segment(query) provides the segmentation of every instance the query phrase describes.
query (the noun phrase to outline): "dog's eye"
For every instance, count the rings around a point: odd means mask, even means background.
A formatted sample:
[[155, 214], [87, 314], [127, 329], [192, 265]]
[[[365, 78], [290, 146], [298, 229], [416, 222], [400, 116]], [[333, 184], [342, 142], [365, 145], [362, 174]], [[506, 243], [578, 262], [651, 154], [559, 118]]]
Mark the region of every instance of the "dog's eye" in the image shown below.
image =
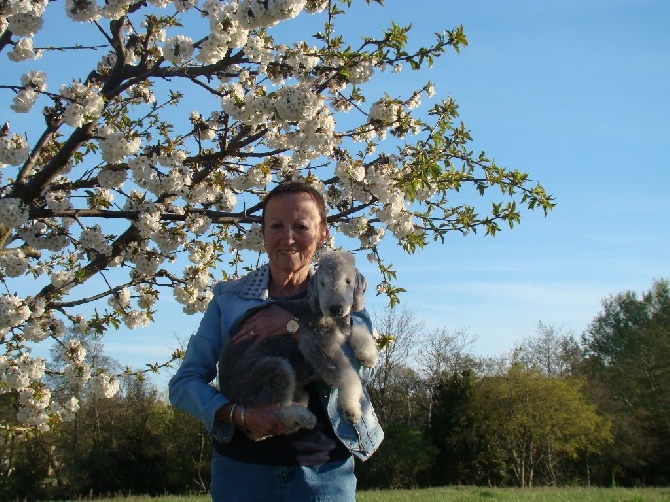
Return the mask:
[[348, 285], [352, 283], [352, 280], [349, 278], [348, 277], [345, 281]]

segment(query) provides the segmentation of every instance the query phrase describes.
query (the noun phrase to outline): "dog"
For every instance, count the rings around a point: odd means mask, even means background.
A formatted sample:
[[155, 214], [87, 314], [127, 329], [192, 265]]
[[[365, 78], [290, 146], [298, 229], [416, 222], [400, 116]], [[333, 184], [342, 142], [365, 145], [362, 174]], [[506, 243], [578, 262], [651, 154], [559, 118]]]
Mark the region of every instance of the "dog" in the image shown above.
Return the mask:
[[[348, 342], [354, 354], [363, 366], [374, 367], [377, 362], [377, 347], [366, 328], [352, 324], [350, 313], [364, 309], [364, 295], [367, 285], [365, 278], [356, 268], [353, 254], [343, 251], [321, 252], [316, 271], [310, 279], [306, 299], [272, 302], [299, 317], [299, 341], [290, 336], [273, 336], [260, 343], [250, 339], [234, 345], [229, 342], [222, 349], [219, 360], [219, 388], [228, 399], [250, 407], [279, 403], [281, 407], [278, 414], [285, 426], [285, 435], [302, 428], [314, 428], [317, 419], [307, 408], [307, 394], [303, 386], [313, 377], [319, 377], [327, 384], [338, 389], [338, 403], [345, 419], [352, 424], [359, 423], [362, 415], [361, 408], [362, 382], [343, 349], [343, 345]], [[265, 439], [248, 434], [254, 440]], [[258, 310], [253, 308], [246, 317]]]

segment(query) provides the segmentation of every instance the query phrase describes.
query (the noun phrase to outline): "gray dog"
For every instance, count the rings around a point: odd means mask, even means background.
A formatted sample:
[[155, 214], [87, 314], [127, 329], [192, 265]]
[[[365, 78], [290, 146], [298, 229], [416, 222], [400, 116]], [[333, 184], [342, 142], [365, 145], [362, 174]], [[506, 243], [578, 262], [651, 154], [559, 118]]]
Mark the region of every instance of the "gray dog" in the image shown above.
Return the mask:
[[[360, 422], [362, 386], [360, 377], [341, 347], [348, 342], [355, 355], [363, 366], [374, 367], [377, 362], [377, 349], [374, 341], [365, 327], [352, 326], [350, 312], [364, 309], [365, 279], [355, 267], [353, 254], [343, 251], [321, 253], [316, 273], [310, 278], [307, 297], [301, 300], [275, 301], [277, 305], [293, 313], [299, 318], [300, 330], [299, 342], [289, 335], [271, 337], [258, 344], [252, 339], [237, 344], [227, 343], [222, 350], [219, 359], [219, 384], [221, 391], [228, 399], [247, 406], [256, 406], [281, 403], [279, 415], [285, 426], [285, 433], [290, 433], [300, 428], [314, 428], [317, 419], [307, 408], [307, 395], [303, 387], [315, 373], [327, 384], [338, 389], [338, 401], [346, 420], [353, 424]], [[264, 438], [250, 435], [252, 439], [259, 440]]]

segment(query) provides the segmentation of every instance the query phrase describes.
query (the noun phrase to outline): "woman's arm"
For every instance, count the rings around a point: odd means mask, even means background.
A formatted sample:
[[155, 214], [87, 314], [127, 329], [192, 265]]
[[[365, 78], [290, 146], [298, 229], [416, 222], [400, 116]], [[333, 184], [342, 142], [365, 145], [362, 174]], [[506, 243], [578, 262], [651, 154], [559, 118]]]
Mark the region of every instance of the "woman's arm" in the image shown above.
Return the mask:
[[225, 423], [217, 420], [217, 413], [228, 401], [210, 382], [216, 377], [218, 357], [223, 343], [223, 337], [221, 331], [221, 312], [217, 300], [218, 287], [215, 287], [213, 300], [211, 300], [196, 332], [189, 340], [185, 356], [179, 368], [169, 383], [169, 398], [172, 405], [198, 418], [209, 432], [217, 439], [222, 439], [232, 434], [232, 427], [225, 427]]

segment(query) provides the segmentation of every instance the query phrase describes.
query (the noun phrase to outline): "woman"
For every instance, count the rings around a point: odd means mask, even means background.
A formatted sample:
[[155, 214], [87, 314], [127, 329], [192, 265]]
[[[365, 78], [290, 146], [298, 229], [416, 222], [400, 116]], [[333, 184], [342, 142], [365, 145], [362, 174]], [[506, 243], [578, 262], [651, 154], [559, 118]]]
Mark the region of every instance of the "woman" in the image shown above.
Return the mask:
[[[261, 226], [269, 263], [238, 280], [218, 283], [196, 334], [190, 339], [184, 360], [169, 385], [170, 403], [200, 419], [214, 439], [215, 450], [212, 462], [211, 496], [214, 501], [281, 500], [312, 500], [355, 501], [354, 455], [365, 461], [376, 449], [384, 437], [366, 393], [363, 402], [363, 419], [354, 427], [344, 420], [337, 405], [337, 392], [318, 380], [308, 385], [310, 410], [317, 416], [317, 426], [310, 430], [305, 429], [283, 436], [283, 425], [275, 413], [279, 405], [250, 408], [231, 402], [208, 383], [216, 376], [216, 365], [221, 348], [231, 336], [233, 343], [253, 336], [260, 342], [271, 336], [301, 336], [292, 314], [272, 304], [272, 300], [300, 298], [306, 295], [314, 255], [328, 237], [325, 203], [320, 192], [305, 183], [289, 182], [277, 186], [264, 198]], [[349, 348], [344, 347], [365, 384], [372, 378], [373, 370], [359, 365]], [[371, 334], [371, 324], [367, 311], [352, 313], [352, 322], [366, 326]], [[230, 332], [248, 310], [262, 305], [268, 305], [244, 321], [236, 333]], [[258, 442], [250, 441], [240, 428], [271, 438]]]

